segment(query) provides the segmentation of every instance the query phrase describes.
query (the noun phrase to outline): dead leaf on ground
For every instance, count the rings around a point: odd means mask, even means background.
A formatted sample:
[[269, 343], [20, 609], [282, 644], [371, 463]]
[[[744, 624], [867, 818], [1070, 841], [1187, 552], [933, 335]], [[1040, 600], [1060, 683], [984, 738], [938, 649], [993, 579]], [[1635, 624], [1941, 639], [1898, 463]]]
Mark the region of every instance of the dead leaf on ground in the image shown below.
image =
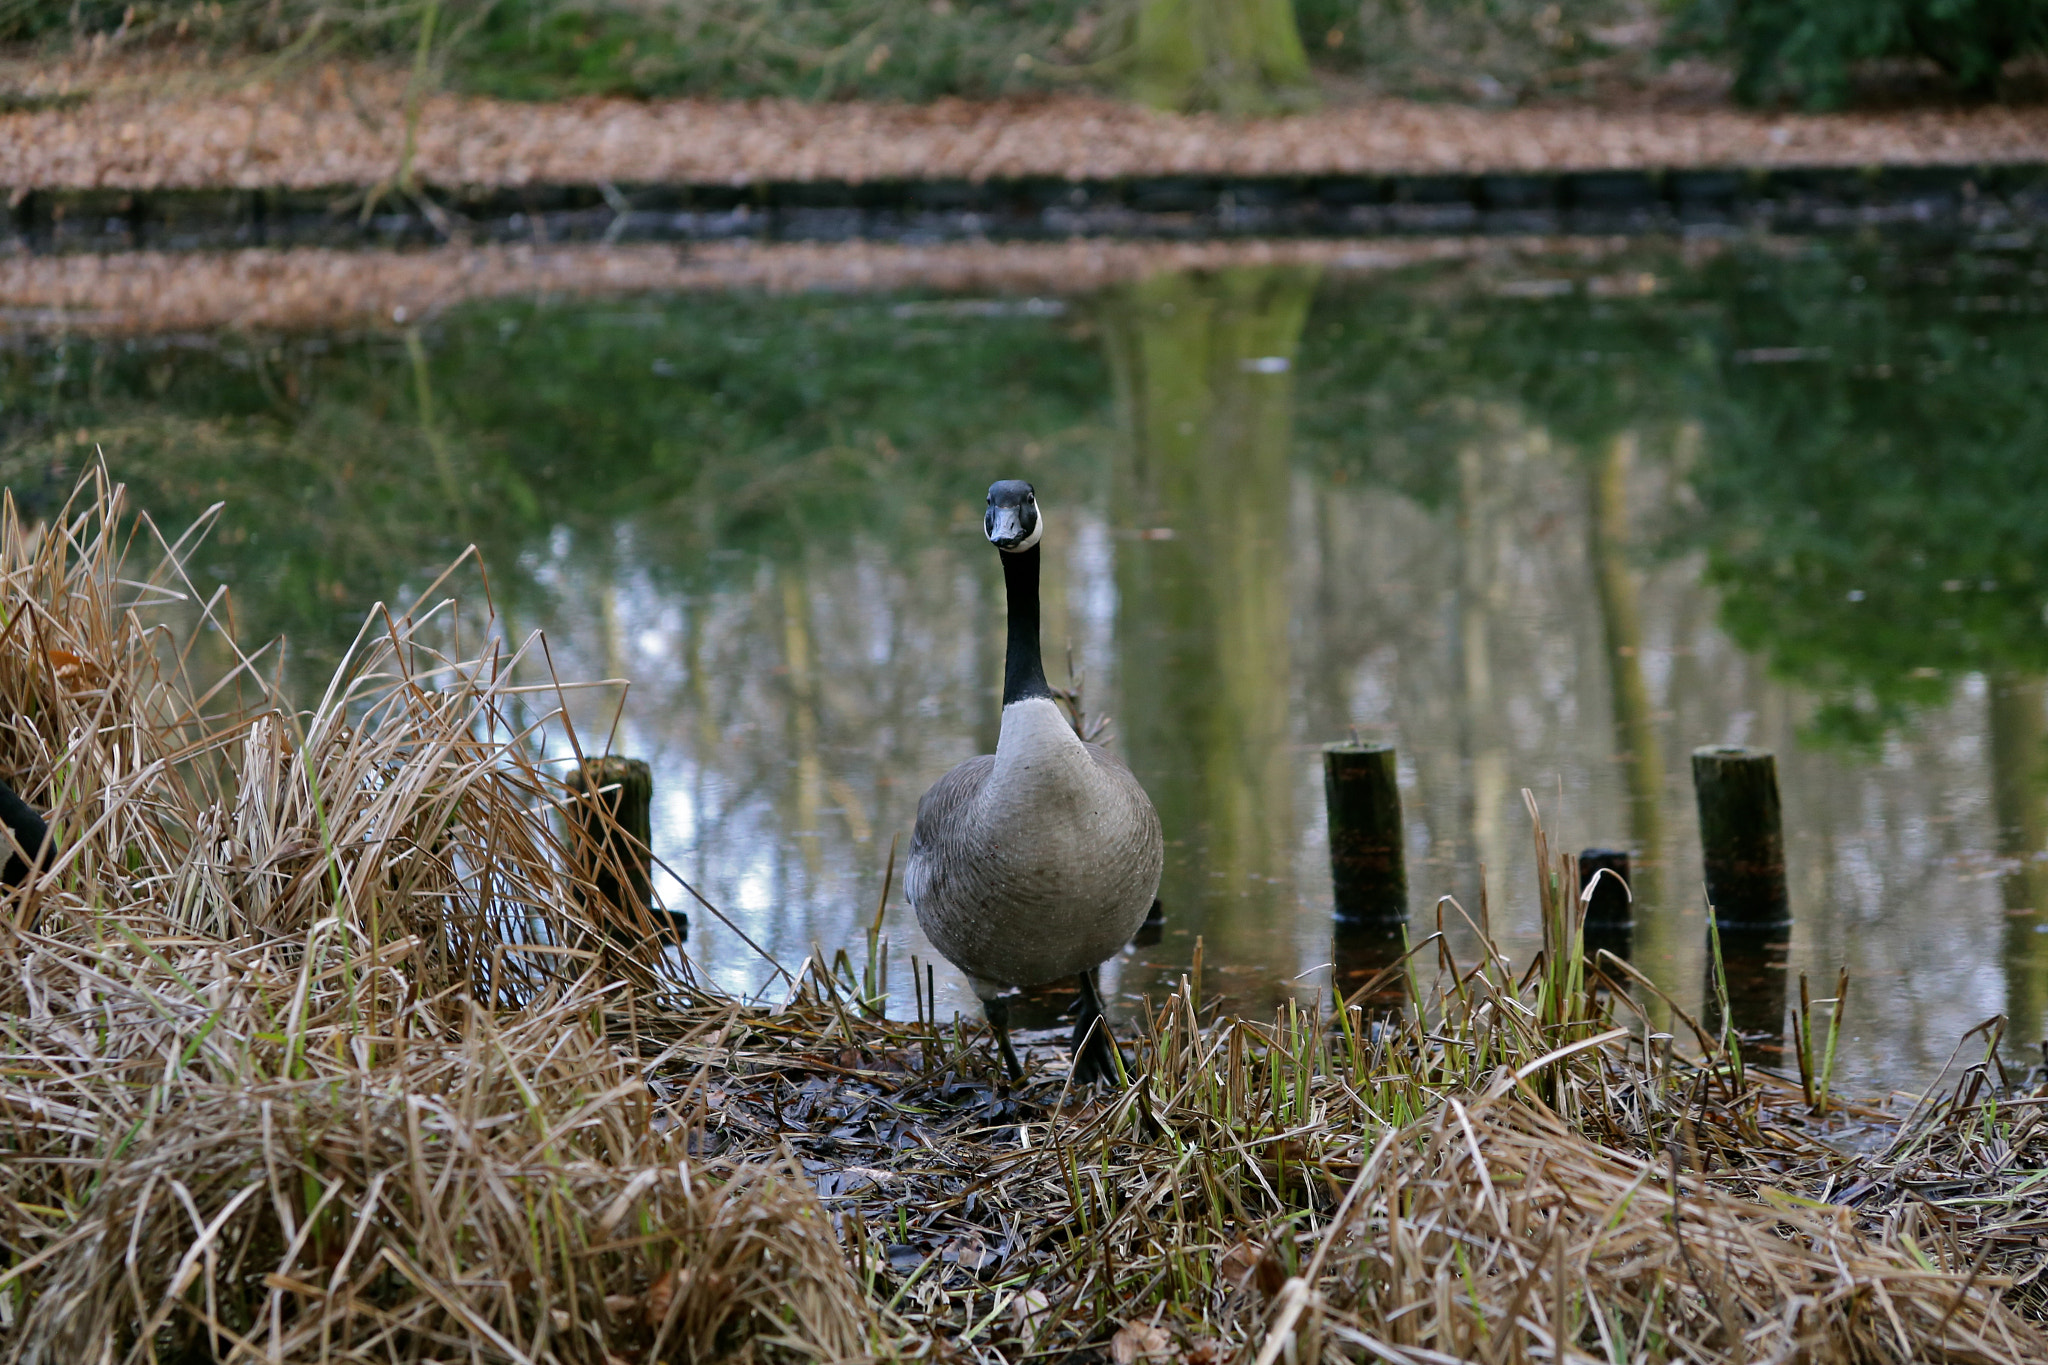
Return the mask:
[[1226, 1284], [1237, 1290], [1256, 1288], [1263, 1297], [1269, 1298], [1276, 1294], [1286, 1279], [1285, 1269], [1268, 1249], [1259, 1243], [1245, 1240], [1234, 1245], [1225, 1252], [1219, 1262], [1219, 1273]]
[[1049, 1298], [1043, 1291], [1028, 1289], [1020, 1292], [1010, 1301], [1009, 1310], [1013, 1322], [1020, 1333], [1028, 1335], [1036, 1332], [1050, 1317]]
[[687, 1292], [690, 1273], [687, 1269], [670, 1269], [658, 1277], [649, 1288], [644, 1297], [644, 1321], [650, 1329], [658, 1330], [667, 1317], [672, 1303], [679, 1290]]
[[1110, 1344], [1111, 1355], [1116, 1365], [1133, 1365], [1138, 1360], [1170, 1354], [1172, 1345], [1170, 1333], [1154, 1323], [1139, 1320], [1127, 1323], [1115, 1334]]

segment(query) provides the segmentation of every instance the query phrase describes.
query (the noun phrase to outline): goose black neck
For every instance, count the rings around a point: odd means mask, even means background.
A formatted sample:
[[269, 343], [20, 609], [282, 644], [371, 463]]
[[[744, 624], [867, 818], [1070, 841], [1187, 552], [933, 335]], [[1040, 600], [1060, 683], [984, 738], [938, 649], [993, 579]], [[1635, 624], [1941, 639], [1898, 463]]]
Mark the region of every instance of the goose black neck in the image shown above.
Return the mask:
[[1039, 588], [1040, 548], [1036, 544], [1022, 551], [1001, 553], [1006, 585], [1008, 625], [1003, 705], [1034, 698], [1051, 698], [1053, 694], [1045, 678], [1041, 657]]

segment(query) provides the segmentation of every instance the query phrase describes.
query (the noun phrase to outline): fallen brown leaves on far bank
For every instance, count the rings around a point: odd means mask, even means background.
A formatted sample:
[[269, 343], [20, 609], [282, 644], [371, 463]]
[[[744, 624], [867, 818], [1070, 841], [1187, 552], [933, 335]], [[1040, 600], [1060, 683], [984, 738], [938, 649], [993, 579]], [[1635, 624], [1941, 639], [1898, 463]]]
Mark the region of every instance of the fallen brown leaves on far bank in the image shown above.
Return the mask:
[[[1235, 121], [1218, 115], [1165, 113], [1094, 96], [983, 103], [947, 99], [928, 105], [747, 101], [590, 99], [531, 105], [441, 94], [421, 102], [409, 172], [434, 186], [596, 185], [645, 183], [739, 185], [773, 182], [1119, 178], [1182, 175], [1241, 177], [1667, 169], [2036, 164], [2048, 159], [2048, 106], [1953, 107], [1816, 115], [1706, 109], [1619, 109], [1566, 105], [1497, 110], [1381, 98], [1285, 117]], [[50, 87], [89, 96], [80, 103], [0, 115], [0, 185], [13, 189], [316, 188], [381, 184], [400, 170], [409, 134], [403, 76], [377, 69], [334, 66], [284, 77], [208, 81], [151, 71], [68, 69]]]

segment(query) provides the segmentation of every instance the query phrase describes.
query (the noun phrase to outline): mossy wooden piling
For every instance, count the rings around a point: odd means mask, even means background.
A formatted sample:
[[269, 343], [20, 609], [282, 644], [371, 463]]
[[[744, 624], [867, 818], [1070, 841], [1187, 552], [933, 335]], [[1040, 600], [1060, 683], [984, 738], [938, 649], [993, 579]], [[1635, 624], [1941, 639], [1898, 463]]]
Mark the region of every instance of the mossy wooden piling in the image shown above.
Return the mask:
[[1324, 746], [1324, 773], [1335, 913], [1341, 924], [1378, 924], [1404, 922], [1408, 915], [1408, 894], [1396, 756], [1393, 747], [1344, 742]]
[[1791, 922], [1779, 789], [1774, 755], [1769, 751], [1735, 747], [1696, 748], [1692, 757], [1707, 893], [1717, 923], [1724, 929], [1759, 929], [1785, 925]]

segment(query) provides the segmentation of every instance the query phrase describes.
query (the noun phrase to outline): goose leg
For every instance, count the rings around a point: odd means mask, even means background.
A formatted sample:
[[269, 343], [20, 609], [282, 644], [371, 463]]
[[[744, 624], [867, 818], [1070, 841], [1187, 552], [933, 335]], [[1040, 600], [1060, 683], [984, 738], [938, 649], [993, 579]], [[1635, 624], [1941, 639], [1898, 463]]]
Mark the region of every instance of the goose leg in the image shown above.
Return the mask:
[[983, 1000], [984, 1013], [991, 1027], [1000, 1054], [1010, 1079], [1014, 1082], [1022, 1082], [1025, 1077], [1025, 1072], [1013, 1048], [1009, 1035], [1009, 1008], [1006, 1000], [993, 996]]
[[1098, 1082], [1118, 1083], [1120, 1074], [1115, 1041], [1102, 1005], [1093, 970], [1078, 974], [1079, 1000], [1073, 1036], [1074, 1057], [1072, 1073], [1075, 1080], [1083, 1084]]

